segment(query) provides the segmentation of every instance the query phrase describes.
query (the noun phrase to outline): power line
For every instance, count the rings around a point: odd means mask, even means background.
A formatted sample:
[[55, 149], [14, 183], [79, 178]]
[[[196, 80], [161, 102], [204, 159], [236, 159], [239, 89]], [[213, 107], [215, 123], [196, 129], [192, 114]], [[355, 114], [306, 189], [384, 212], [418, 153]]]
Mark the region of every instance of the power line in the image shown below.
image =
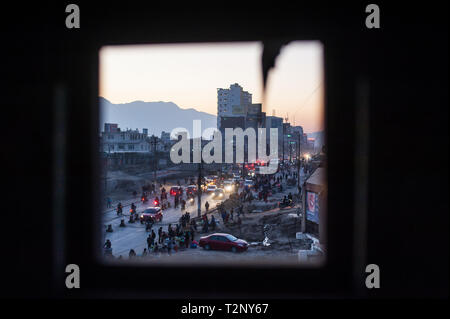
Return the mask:
[[301, 109], [307, 105], [308, 104], [306, 104], [309, 100], [320, 87], [322, 86], [323, 82], [320, 82], [317, 86], [308, 96], [303, 103], [301, 107], [297, 109], [297, 110], [294, 114], [294, 118], [296, 113], [297, 115], [297, 112], [301, 110]]

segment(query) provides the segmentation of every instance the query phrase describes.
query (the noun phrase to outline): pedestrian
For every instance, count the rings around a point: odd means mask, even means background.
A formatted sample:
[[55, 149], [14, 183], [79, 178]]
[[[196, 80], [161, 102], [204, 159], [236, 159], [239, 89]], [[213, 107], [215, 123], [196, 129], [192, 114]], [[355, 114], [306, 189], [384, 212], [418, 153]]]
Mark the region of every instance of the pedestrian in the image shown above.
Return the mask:
[[233, 221], [234, 214], [234, 211], [232, 207], [230, 211], [230, 216]]
[[107, 239], [104, 245], [104, 248], [108, 248], [107, 249], [111, 248], [111, 243], [109, 239]]
[[109, 197], [107, 197], [107, 208], [111, 208], [112, 202], [111, 198]]
[[132, 249], [130, 249], [129, 254], [129, 259], [134, 259], [136, 256], [136, 254], [134, 250]]
[[184, 235], [185, 237], [185, 248], [188, 248], [189, 246], [189, 240], [190, 236], [189, 235], [189, 231], [186, 231]]
[[212, 215], [211, 218], [211, 223], [210, 221], [211, 225], [211, 228], [214, 232], [216, 225], [216, 223], [214, 215]]
[[224, 223], [225, 223], [226, 213], [226, 211], [224, 210], [221, 211], [221, 216]]
[[147, 249], [148, 248], [144, 248], [143, 252], [141, 257], [147, 257], [148, 254]]
[[208, 232], [209, 224], [208, 218], [206, 214], [204, 214], [204, 219], [203, 232]]
[[171, 250], [173, 246], [173, 241], [171, 240], [172, 239], [166, 238], [166, 243], [167, 251], [169, 255], [171, 254]]
[[151, 235], [150, 234], [147, 238], [147, 246], [150, 250], [151, 246], [152, 248], [153, 242]]
[[162, 242], [162, 227], [159, 227], [158, 232], [158, 243], [161, 244]]
[[206, 211], [208, 211], [209, 207], [209, 204], [207, 200], [205, 204]]

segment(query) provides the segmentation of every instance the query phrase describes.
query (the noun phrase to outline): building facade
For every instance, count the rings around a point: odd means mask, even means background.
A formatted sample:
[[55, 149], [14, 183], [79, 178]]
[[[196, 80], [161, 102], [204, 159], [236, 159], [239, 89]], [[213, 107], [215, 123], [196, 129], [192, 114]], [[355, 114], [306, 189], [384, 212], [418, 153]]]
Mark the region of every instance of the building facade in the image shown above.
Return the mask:
[[[100, 139], [100, 152], [109, 153], [149, 153], [153, 152], [150, 142], [147, 129], [143, 129], [143, 133], [138, 130], [127, 130], [123, 131], [117, 126], [119, 124], [105, 123], [104, 130], [101, 134]], [[157, 150], [160, 150], [161, 146], [157, 146]]]
[[245, 116], [248, 107], [252, 102], [252, 94], [246, 91], [237, 83], [230, 85], [230, 89], [223, 89], [221, 88], [217, 89], [218, 104], [217, 115], [217, 127], [220, 131], [221, 125], [221, 117], [234, 117]]

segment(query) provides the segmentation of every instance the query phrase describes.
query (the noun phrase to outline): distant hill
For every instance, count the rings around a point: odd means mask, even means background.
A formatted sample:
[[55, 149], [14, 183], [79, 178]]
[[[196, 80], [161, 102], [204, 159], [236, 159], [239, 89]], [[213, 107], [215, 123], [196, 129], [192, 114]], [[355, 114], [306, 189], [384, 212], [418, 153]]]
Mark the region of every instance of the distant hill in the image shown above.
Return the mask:
[[150, 102], [136, 101], [128, 103], [118, 104], [114, 104], [102, 97], [99, 97], [100, 109], [100, 128], [102, 131], [105, 123], [117, 123], [123, 131], [127, 128], [132, 129], [138, 128], [141, 133], [142, 128], [148, 128], [149, 134], [154, 134], [160, 137], [161, 131], [171, 132], [173, 128], [181, 127], [186, 128], [192, 136], [192, 132], [193, 120], [201, 120], [202, 131], [207, 128], [212, 127], [216, 128], [217, 124], [216, 116], [203, 112], [199, 112], [192, 108], [188, 109], [182, 109], [173, 102]]

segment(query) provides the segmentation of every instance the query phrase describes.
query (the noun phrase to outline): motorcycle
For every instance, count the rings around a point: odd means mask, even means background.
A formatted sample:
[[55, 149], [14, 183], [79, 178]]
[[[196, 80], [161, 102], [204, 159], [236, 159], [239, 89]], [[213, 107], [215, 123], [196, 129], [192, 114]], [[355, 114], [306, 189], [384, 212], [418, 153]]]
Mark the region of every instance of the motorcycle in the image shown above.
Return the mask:
[[190, 197], [188, 200], [189, 203], [192, 207], [195, 203], [195, 201], [193, 197]]
[[148, 202], [148, 198], [144, 196], [144, 197], [141, 198], [142, 203], [147, 203]]
[[288, 207], [293, 208], [294, 206], [294, 204], [292, 200], [288, 200], [287, 202], [279, 202], [279, 208], [284, 208]]

